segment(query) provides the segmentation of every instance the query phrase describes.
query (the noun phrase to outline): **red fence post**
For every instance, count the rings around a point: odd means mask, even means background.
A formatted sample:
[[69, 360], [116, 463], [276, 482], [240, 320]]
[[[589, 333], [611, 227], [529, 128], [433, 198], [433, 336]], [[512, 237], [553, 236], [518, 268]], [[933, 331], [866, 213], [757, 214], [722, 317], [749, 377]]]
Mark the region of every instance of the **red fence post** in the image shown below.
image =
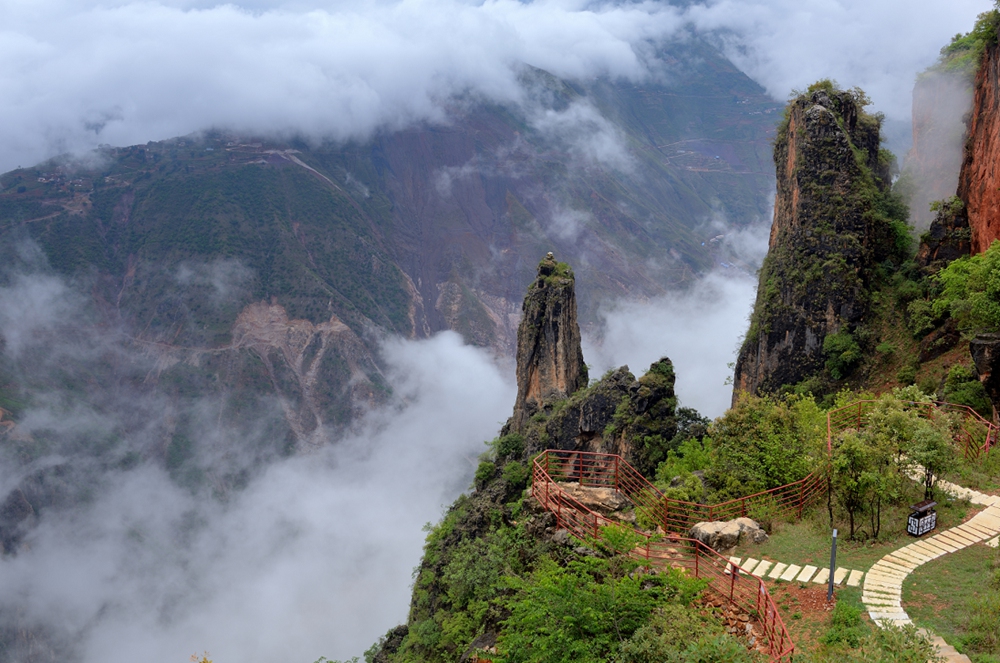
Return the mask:
[[730, 594], [729, 598], [731, 603], [733, 601], [735, 581], [738, 571], [735, 565], [730, 563], [730, 574], [731, 578], [730, 589]]

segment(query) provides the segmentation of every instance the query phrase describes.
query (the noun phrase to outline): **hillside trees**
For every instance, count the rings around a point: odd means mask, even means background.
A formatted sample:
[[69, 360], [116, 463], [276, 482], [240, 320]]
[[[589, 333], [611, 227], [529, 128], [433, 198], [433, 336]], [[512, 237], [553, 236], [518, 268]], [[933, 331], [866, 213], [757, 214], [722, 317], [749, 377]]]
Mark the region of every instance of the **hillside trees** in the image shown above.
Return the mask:
[[923, 416], [921, 401], [930, 405], [929, 399], [913, 387], [880, 396], [865, 414], [866, 423], [864, 427], [844, 431], [833, 440], [831, 463], [831, 483], [838, 504], [848, 518], [850, 539], [858, 536], [858, 518], [867, 516], [871, 529], [869, 533], [873, 539], [880, 535], [883, 507], [898, 503], [905, 497], [905, 482], [920, 469], [924, 488], [924, 499], [932, 499], [934, 478], [954, 466], [956, 453], [951, 440], [955, 423], [952, 417], [942, 412], [935, 412], [933, 419]]

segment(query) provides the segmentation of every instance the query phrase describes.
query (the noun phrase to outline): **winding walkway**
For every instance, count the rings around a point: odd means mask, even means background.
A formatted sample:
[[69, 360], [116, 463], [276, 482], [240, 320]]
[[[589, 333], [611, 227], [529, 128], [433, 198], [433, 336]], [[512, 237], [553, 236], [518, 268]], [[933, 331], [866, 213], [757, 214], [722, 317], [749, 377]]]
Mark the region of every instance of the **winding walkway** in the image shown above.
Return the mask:
[[[868, 610], [872, 620], [881, 625], [888, 624], [903, 625], [913, 623], [901, 605], [902, 585], [906, 577], [921, 565], [939, 557], [981, 542], [995, 545], [993, 538], [1000, 534], [1000, 497], [991, 496], [940, 480], [934, 485], [944, 492], [986, 508], [966, 522], [927, 538], [918, 540], [886, 555], [871, 567], [864, 579], [862, 601]], [[968, 657], [959, 653], [941, 638], [927, 632], [947, 661], [957, 663], [971, 661]]]

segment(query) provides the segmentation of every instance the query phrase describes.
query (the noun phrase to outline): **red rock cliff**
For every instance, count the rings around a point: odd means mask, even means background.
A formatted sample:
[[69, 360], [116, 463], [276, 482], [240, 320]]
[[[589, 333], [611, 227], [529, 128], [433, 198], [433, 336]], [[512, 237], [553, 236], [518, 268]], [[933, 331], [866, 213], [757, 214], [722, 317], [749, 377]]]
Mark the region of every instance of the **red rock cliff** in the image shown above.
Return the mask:
[[968, 127], [968, 134], [958, 187], [958, 196], [965, 202], [971, 233], [972, 254], [984, 252], [994, 239], [1000, 238], [1000, 45], [991, 45], [985, 49], [975, 80], [975, 91]]

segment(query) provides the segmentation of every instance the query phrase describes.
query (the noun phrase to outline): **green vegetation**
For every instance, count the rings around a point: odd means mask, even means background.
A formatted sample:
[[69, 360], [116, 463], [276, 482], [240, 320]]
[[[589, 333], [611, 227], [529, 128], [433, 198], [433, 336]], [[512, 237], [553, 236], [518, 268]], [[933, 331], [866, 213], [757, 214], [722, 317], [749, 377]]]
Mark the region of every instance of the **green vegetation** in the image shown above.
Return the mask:
[[934, 419], [923, 418], [921, 411], [908, 405], [909, 400], [930, 402], [916, 389], [910, 388], [896, 393], [883, 394], [866, 413], [866, 425], [858, 430], [848, 429], [837, 436], [833, 442], [831, 476], [838, 507], [846, 513], [849, 526], [849, 538], [854, 539], [859, 533], [859, 518], [867, 516], [870, 527], [868, 535], [876, 540], [881, 532], [883, 509], [888, 505], [900, 503], [905, 495], [909, 472], [917, 465], [924, 467], [924, 500], [933, 497], [933, 478], [951, 469], [959, 452], [952, 441], [954, 418], [939, 413]]
[[1000, 659], [1000, 611], [1000, 593], [996, 575], [1000, 564], [996, 550], [983, 545], [974, 545], [931, 561], [917, 568], [903, 583], [903, 602], [912, 620], [920, 627], [928, 628], [967, 655], [976, 663], [991, 663]]
[[995, 329], [1000, 327], [1000, 241], [994, 241], [984, 254], [968, 256], [955, 260], [933, 277], [941, 292], [934, 298], [931, 307], [932, 315], [938, 319], [949, 316], [955, 319], [961, 328], [969, 330]]
[[[637, 565], [621, 558], [602, 559], [585, 557], [562, 566], [546, 559], [527, 579], [512, 579], [511, 584], [516, 594], [508, 601], [510, 612], [498, 641], [499, 656], [493, 659], [505, 663], [598, 663], [611, 660], [642, 661], [655, 652], [657, 656], [688, 650], [688, 638], [671, 642], [664, 637], [666, 629], [676, 633], [669, 621], [678, 615], [705, 635], [722, 635], [721, 627], [697, 616], [692, 610], [677, 610], [688, 606], [705, 584], [677, 570], [652, 575], [632, 573]], [[751, 660], [744, 646], [734, 643], [745, 656], [741, 660]], [[643, 632], [635, 642], [630, 640], [641, 628]]]
[[948, 45], [942, 48], [938, 62], [930, 71], [936, 70], [961, 73], [974, 73], [979, 66], [983, 52], [987, 47], [995, 45], [997, 41], [998, 27], [1000, 27], [1000, 11], [994, 9], [980, 14], [972, 30], [965, 34], [956, 34]]
[[704, 445], [710, 450], [710, 464], [706, 469], [706, 480], [713, 490], [711, 501], [721, 501], [781, 486], [805, 477], [823, 461], [824, 451], [825, 420], [823, 413], [811, 398], [790, 397], [783, 399], [742, 395], [736, 404], [710, 426]]

